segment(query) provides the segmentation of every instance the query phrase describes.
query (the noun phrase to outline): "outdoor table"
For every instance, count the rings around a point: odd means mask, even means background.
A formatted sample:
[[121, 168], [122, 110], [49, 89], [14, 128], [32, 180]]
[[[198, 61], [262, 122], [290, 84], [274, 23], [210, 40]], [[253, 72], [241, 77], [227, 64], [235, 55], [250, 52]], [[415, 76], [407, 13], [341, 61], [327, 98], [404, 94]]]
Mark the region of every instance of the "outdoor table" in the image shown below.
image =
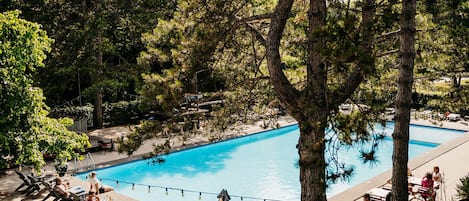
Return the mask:
[[408, 179], [408, 183], [412, 185], [421, 185], [421, 184], [422, 179], [421, 178], [409, 176]]
[[391, 191], [380, 188], [373, 188], [371, 189], [366, 193], [370, 194], [371, 197], [373, 197], [384, 200], [386, 197], [390, 192]]

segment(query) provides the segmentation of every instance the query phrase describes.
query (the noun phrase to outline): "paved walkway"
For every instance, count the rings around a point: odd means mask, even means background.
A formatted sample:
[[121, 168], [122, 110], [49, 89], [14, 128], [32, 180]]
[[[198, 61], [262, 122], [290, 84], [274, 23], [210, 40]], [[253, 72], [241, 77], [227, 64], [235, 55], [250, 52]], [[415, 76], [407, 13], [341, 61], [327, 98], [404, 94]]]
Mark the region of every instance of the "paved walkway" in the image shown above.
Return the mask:
[[[456, 194], [455, 187], [461, 177], [465, 175], [469, 172], [469, 166], [466, 159], [469, 152], [469, 133], [457, 139], [439, 146], [435, 149], [409, 162], [409, 166], [415, 175], [422, 175], [426, 172], [432, 170], [433, 165], [439, 165], [441, 170], [444, 174], [445, 180], [446, 200], [451, 201]], [[164, 139], [156, 139], [147, 142], [131, 156], [119, 154], [115, 151], [104, 151], [93, 153], [92, 156], [96, 164], [95, 168], [108, 166], [114, 164], [140, 159], [145, 154], [151, 151], [154, 143], [161, 143]], [[391, 178], [391, 172], [388, 171], [331, 198], [328, 200], [335, 201], [344, 201], [357, 200], [371, 188], [383, 185], [387, 180]], [[22, 183], [17, 176], [10, 172], [9, 175], [0, 177], [0, 200], [13, 201], [23, 200], [24, 196], [19, 193], [15, 193], [14, 189]], [[129, 128], [124, 126], [94, 131], [90, 132], [93, 137], [102, 137], [107, 139], [111, 139], [119, 137], [129, 132]], [[245, 126], [240, 126], [224, 134], [224, 138], [228, 138], [250, 134], [264, 130], [261, 128], [260, 123], [253, 125]], [[193, 138], [184, 145], [179, 141], [174, 141], [172, 146], [178, 149], [184, 149], [185, 147], [209, 143], [208, 137], [200, 135]], [[460, 123], [446, 122], [440, 122], [438, 126], [464, 130], [469, 130], [469, 126]], [[290, 125], [297, 123], [290, 117], [282, 117], [278, 123], [282, 126]], [[112, 191], [112, 196], [114, 201], [127, 200], [132, 200], [132, 199]], [[70, 177], [71, 186], [78, 185], [87, 187], [86, 182]], [[424, 120], [414, 120], [413, 123], [423, 125], [436, 126], [428, 121]], [[25, 200], [42, 200], [47, 193], [43, 193], [36, 196], [31, 197]], [[87, 165], [82, 162], [82, 165], [72, 163], [70, 168], [80, 168]], [[45, 172], [53, 171], [54, 167], [50, 164], [46, 167]]]

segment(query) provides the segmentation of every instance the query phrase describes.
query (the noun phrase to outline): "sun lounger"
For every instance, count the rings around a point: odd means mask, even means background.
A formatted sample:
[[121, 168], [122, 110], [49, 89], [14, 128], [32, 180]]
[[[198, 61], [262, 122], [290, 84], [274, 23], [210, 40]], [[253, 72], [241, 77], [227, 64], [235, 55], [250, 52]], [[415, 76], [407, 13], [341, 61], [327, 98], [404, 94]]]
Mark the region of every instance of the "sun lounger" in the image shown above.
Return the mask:
[[56, 201], [60, 200], [62, 197], [53, 187], [52, 183], [45, 181], [43, 181], [43, 184], [47, 190], [49, 190], [48, 196], [47, 194], [46, 197], [41, 201], [45, 201], [51, 197], [55, 198], [52, 200]]
[[82, 200], [86, 200], [86, 197], [88, 193], [85, 189], [80, 186], [75, 186], [71, 188], [70, 187], [69, 191], [73, 200], [77, 200], [81, 201]]
[[40, 180], [35, 178], [31, 176], [27, 176], [21, 172], [17, 171], [15, 171], [16, 173], [23, 182], [22, 184], [15, 189], [15, 191], [19, 192], [26, 193], [26, 196], [28, 196], [32, 193], [38, 191], [40, 191], [42, 188]]
[[69, 200], [77, 201], [82, 201], [86, 200], [87, 193], [86, 189], [85, 189], [80, 186], [75, 186], [69, 189], [68, 191], [70, 194], [69, 198], [59, 192], [54, 186], [55, 185], [53, 182], [47, 181], [42, 181], [42, 185], [49, 191], [48, 195], [41, 201], [45, 201], [52, 197], [53, 199], [54, 197], [53, 201], [71, 201]]

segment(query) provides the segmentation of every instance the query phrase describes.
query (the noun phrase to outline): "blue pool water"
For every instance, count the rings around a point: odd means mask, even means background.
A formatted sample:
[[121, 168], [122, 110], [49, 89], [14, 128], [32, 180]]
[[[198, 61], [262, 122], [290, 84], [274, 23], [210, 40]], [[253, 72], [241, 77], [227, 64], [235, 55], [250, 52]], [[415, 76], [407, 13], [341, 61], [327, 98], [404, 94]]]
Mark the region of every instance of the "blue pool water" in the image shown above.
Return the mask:
[[[298, 155], [295, 147], [299, 135], [298, 126], [290, 126], [275, 130], [177, 152], [164, 156], [166, 162], [160, 165], [151, 163], [147, 160], [142, 160], [96, 170], [98, 177], [106, 184], [114, 187], [116, 191], [142, 201], [194, 201], [198, 200], [209, 201], [217, 200], [216, 195], [223, 188], [227, 189], [233, 200], [241, 200], [238, 196], [242, 196], [244, 200], [256, 200], [250, 198], [257, 198], [277, 200], [289, 200], [296, 201], [300, 200], [299, 170], [297, 166]], [[358, 157], [359, 152], [355, 149], [351, 149], [340, 152], [340, 159], [355, 166], [354, 175], [348, 183], [338, 183], [331, 186], [328, 190], [328, 198], [391, 168], [392, 141], [388, 138], [380, 146], [378, 157], [380, 161], [372, 167], [362, 164]], [[412, 141], [409, 146], [409, 159], [428, 151], [436, 146], [461, 135], [463, 131], [412, 125], [410, 129]], [[389, 134], [392, 133], [393, 123], [389, 123], [386, 127], [380, 129]], [[87, 173], [76, 175], [85, 181]]]

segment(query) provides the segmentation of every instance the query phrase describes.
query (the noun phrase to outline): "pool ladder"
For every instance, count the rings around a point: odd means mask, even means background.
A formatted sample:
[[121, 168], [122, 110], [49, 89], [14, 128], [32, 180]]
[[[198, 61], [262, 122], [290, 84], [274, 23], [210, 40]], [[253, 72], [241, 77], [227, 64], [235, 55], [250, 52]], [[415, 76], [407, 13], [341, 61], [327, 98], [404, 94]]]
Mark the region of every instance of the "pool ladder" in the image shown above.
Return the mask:
[[78, 158], [74, 158], [74, 171], [82, 171], [91, 169], [95, 168], [96, 165], [94, 160], [91, 154], [92, 153], [87, 153], [84, 160], [85, 161], [85, 165], [82, 164], [82, 163]]

